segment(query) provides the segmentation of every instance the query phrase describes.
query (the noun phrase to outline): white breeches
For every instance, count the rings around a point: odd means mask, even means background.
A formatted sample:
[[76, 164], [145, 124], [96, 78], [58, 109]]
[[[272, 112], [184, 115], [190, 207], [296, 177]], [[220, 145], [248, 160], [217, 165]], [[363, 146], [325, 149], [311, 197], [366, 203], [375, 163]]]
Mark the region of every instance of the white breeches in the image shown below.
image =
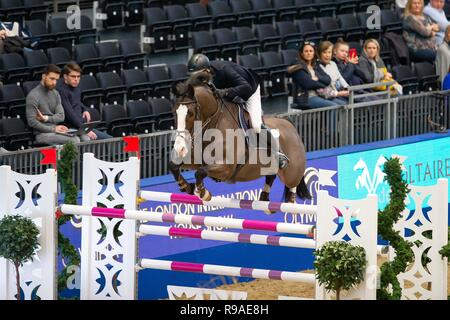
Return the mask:
[[254, 129], [256, 133], [260, 133], [261, 129], [262, 121], [262, 107], [261, 103], [260, 86], [258, 86], [258, 87], [254, 94], [248, 99], [246, 104], [251, 120], [252, 128]]

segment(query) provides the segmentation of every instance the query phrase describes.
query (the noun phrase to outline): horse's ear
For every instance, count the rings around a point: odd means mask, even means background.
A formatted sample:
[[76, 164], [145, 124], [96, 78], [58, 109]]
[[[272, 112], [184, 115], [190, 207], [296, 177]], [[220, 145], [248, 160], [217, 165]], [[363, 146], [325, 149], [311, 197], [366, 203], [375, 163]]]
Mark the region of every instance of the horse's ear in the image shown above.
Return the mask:
[[195, 94], [195, 90], [193, 86], [189, 84], [187, 87], [186, 95], [191, 98], [194, 98]]

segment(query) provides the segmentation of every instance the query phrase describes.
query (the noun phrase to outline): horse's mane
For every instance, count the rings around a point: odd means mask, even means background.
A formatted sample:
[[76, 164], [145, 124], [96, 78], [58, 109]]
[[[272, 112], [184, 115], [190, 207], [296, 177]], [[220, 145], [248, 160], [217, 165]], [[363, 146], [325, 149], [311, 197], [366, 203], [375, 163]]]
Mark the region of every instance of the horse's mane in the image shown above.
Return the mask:
[[186, 83], [191, 85], [194, 87], [201, 86], [205, 86], [212, 81], [212, 75], [210, 72], [204, 71], [200, 71], [192, 74], [188, 79]]
[[210, 73], [201, 71], [202, 72], [197, 72], [191, 75], [187, 80], [183, 82], [179, 82], [175, 84], [175, 89], [174, 91], [176, 96], [182, 96], [186, 95], [190, 85], [192, 88], [201, 87], [205, 89], [214, 91], [212, 84], [212, 76]]

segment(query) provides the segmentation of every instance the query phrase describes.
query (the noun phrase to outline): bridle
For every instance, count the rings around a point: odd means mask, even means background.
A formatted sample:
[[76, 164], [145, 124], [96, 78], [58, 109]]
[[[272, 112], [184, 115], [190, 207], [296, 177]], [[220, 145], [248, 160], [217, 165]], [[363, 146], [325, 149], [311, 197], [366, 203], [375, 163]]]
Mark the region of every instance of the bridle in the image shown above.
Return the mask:
[[[198, 101], [196, 96], [194, 95], [193, 99], [191, 100], [176, 102], [175, 105], [179, 105], [178, 106], [182, 104], [188, 106], [194, 104], [195, 104], [195, 121], [199, 121], [201, 120], [200, 115], [200, 109], [201, 107], [199, 102]], [[186, 142], [192, 142], [197, 137], [193, 137], [192, 132], [193, 128], [190, 130], [185, 130], [181, 131], [176, 129], [176, 133], [175, 137], [181, 136]], [[203, 123], [202, 124], [202, 134], [207, 127], [211, 122], [217, 115], [222, 113], [223, 109], [223, 101], [222, 104], [219, 100], [218, 106], [218, 107], [215, 113], [211, 116]], [[185, 133], [189, 133], [191, 137], [189, 141], [187, 136], [183, 134]], [[218, 120], [217, 120], [216, 125], [217, 127], [218, 121]]]

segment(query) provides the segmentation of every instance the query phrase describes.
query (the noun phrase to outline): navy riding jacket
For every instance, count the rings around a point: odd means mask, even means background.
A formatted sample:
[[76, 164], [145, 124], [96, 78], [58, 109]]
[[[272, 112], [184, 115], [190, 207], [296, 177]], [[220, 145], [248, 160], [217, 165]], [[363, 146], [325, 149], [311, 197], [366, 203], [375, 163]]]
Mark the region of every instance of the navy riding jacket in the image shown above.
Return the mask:
[[222, 61], [216, 60], [211, 62], [211, 68], [213, 69], [214, 75], [213, 84], [219, 89], [228, 89], [227, 93], [225, 96], [226, 99], [232, 101], [237, 96], [246, 101], [256, 92], [260, 81], [258, 76], [252, 71], [235, 63], [228, 61]]

